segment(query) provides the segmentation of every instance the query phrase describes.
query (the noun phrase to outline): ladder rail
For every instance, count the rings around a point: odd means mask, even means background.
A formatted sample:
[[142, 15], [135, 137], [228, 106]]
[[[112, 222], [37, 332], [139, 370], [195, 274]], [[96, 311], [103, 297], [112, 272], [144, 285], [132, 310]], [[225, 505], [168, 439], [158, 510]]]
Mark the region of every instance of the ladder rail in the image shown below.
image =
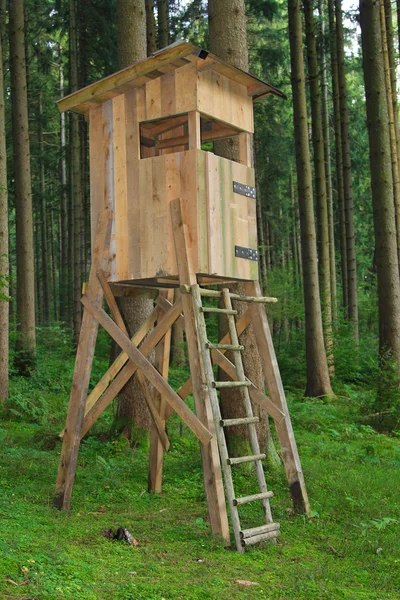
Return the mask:
[[221, 459], [221, 465], [225, 482], [225, 486], [232, 522], [237, 550], [240, 553], [244, 553], [244, 548], [240, 534], [241, 528], [238, 510], [234, 503], [235, 497], [232, 474], [228, 461], [229, 456], [224, 431], [220, 424], [222, 419], [219, 404], [216, 388], [211, 384], [214, 380], [213, 366], [211, 360], [210, 351], [206, 349], [207, 339], [206, 325], [203, 311], [199, 286], [195, 284], [191, 286], [194, 309], [200, 343], [200, 348], [205, 376], [211, 402], [211, 406], [215, 424], [215, 428]]
[[[255, 423], [250, 423], [247, 425], [249, 432], [250, 443], [253, 455], [260, 455], [260, 450], [256, 427]], [[264, 471], [261, 460], [255, 461], [256, 471], [260, 492], [266, 492], [267, 488]], [[237, 333], [235, 320], [232, 314], [228, 314], [228, 325], [232, 345], [239, 345], [239, 341]], [[254, 416], [248, 388], [244, 386], [242, 393], [243, 394], [246, 417], [250, 418]], [[234, 362], [239, 378], [243, 380], [246, 378], [241, 353], [234, 352]], [[262, 504], [267, 524], [273, 522], [270, 505], [268, 499], [262, 499]], [[225, 308], [232, 310], [231, 296], [228, 288], [222, 288], [222, 295]]]

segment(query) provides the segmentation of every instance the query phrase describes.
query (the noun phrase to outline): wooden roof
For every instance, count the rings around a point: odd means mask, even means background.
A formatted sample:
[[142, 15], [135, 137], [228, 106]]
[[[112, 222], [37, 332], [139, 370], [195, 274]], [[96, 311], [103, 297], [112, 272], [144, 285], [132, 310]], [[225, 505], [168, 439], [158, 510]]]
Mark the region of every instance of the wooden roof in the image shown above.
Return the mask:
[[285, 98], [284, 93], [273, 86], [233, 66], [210, 53], [186, 41], [178, 41], [142, 60], [114, 74], [100, 80], [80, 90], [62, 98], [57, 102], [60, 112], [71, 110], [81, 113], [86, 113], [90, 107], [95, 106], [132, 88], [144, 85], [148, 81], [156, 78], [174, 69], [194, 61], [201, 61], [201, 68], [210, 68], [246, 86], [249, 94], [256, 100], [270, 94]]

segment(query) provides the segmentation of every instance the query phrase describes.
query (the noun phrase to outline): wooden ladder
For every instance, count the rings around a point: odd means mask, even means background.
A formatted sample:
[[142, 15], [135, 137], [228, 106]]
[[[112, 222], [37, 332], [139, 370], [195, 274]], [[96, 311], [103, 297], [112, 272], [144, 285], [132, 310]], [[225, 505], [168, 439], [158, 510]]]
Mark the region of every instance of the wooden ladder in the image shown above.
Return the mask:
[[[235, 319], [237, 311], [232, 308], [231, 296], [244, 302], [254, 302], [256, 298], [231, 294], [227, 287], [218, 292], [202, 288], [198, 285], [192, 285], [191, 289], [206, 383], [209, 392], [224, 479], [224, 484], [230, 512], [237, 550], [243, 554], [245, 546], [254, 544], [264, 540], [275, 540], [279, 533], [279, 524], [273, 522], [269, 500], [274, 494], [267, 489], [262, 461], [267, 456], [260, 451], [256, 428], [259, 418], [254, 416], [250, 398], [249, 389], [253, 384], [245, 375], [242, 357], [243, 346], [239, 342]], [[259, 489], [259, 493], [242, 497], [237, 497], [234, 489], [232, 473], [232, 466], [254, 462]], [[226, 388], [240, 388], [244, 404], [246, 417], [242, 418], [230, 419], [222, 419], [217, 391]], [[237, 425], [247, 425], [252, 455], [239, 457], [229, 457], [225, 434], [225, 428]], [[215, 381], [211, 353], [216, 350], [232, 351], [238, 377], [238, 381]], [[228, 321], [230, 340], [230, 344], [213, 344], [208, 339], [205, 316], [206, 313], [226, 314]], [[264, 510], [265, 524], [251, 529], [242, 529], [240, 521], [238, 507], [245, 504], [257, 501], [261, 501]], [[202, 303], [202, 296], [217, 296], [222, 297], [224, 308], [205, 307]], [[256, 297], [258, 302], [263, 298]]]

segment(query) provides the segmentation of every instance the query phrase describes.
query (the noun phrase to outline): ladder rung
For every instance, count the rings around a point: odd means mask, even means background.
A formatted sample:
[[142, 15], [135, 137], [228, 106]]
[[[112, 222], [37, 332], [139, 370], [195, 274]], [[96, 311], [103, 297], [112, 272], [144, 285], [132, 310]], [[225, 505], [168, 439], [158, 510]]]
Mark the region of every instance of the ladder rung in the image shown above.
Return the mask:
[[269, 523], [267, 524], [253, 528], [248, 528], [250, 529], [240, 531], [240, 535], [242, 539], [250, 538], [256, 536], [261, 535], [267, 533], [274, 532], [280, 529], [280, 523]]
[[257, 417], [244, 417], [246, 418], [228, 419], [224, 419], [220, 421], [220, 425], [223, 427], [227, 427], [237, 425], [241, 425], [257, 423], [259, 422], [259, 418]]
[[248, 387], [249, 387], [253, 384], [249, 381], [228, 381], [224, 382], [216, 381], [214, 382], [213, 383], [213, 387], [218, 388], [216, 389], [225, 388]]
[[[278, 299], [274, 297], [250, 296], [247, 296], [235, 293], [230, 293], [231, 299], [250, 303], [274, 303], [278, 302]], [[212, 290], [204, 288], [200, 288], [200, 292], [201, 296], [218, 298], [221, 297], [222, 293], [220, 290]], [[191, 294], [191, 287], [188, 285], [181, 285], [180, 290], [182, 294]]]
[[232, 315], [236, 315], [239, 313], [235, 310], [210, 307], [205, 307], [201, 306], [201, 312], [206, 313], [214, 313]]
[[273, 497], [273, 492], [269, 491], [268, 491], [260, 493], [239, 498], [235, 498], [232, 503], [237, 506], [238, 505], [242, 505], [251, 502], [259, 500], [261, 500]]
[[265, 459], [266, 455], [264, 454], [258, 454], [256, 455], [246, 456], [240, 457], [236, 457], [228, 458], [227, 460], [229, 465], [236, 465], [244, 463], [252, 462], [256, 462], [256, 461]]
[[243, 546], [247, 546], [256, 544], [265, 540], [274, 540], [278, 537], [280, 533], [279, 529], [267, 533], [261, 534], [257, 536], [253, 536], [249, 538], [243, 539], [241, 540]]
[[206, 342], [206, 348], [210, 349], [221, 350], [242, 351], [244, 350], [244, 346], [240, 345], [224, 344], [214, 344], [210, 342]]

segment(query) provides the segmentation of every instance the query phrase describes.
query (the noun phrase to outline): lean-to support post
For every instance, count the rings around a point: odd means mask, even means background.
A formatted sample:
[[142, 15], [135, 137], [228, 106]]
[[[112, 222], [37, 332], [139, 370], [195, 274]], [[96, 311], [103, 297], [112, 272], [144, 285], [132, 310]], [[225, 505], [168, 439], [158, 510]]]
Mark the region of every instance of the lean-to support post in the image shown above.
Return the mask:
[[[74, 373], [66, 423], [54, 498], [54, 506], [60, 509], [69, 510], [70, 506], [70, 501], [75, 475], [86, 402], [98, 329], [98, 321], [85, 309], [83, 315], [82, 323], [77, 351]], [[97, 275], [97, 271], [101, 269], [106, 271], [108, 267], [112, 217], [112, 211], [105, 209], [99, 214], [97, 233], [93, 251], [92, 264], [87, 291], [88, 295], [97, 306], [101, 306], [104, 294], [103, 289]]]
[[[270, 399], [285, 416], [282, 420], [274, 420], [282, 452], [282, 456], [292, 499], [295, 508], [300, 511], [309, 512], [310, 508], [307, 492], [296, 443], [291, 422], [284, 390], [275, 353], [265, 310], [263, 304], [251, 303], [249, 309], [255, 333], [257, 345], [261, 360], [263, 372]], [[250, 296], [262, 296], [259, 281], [245, 282], [245, 292]]]

